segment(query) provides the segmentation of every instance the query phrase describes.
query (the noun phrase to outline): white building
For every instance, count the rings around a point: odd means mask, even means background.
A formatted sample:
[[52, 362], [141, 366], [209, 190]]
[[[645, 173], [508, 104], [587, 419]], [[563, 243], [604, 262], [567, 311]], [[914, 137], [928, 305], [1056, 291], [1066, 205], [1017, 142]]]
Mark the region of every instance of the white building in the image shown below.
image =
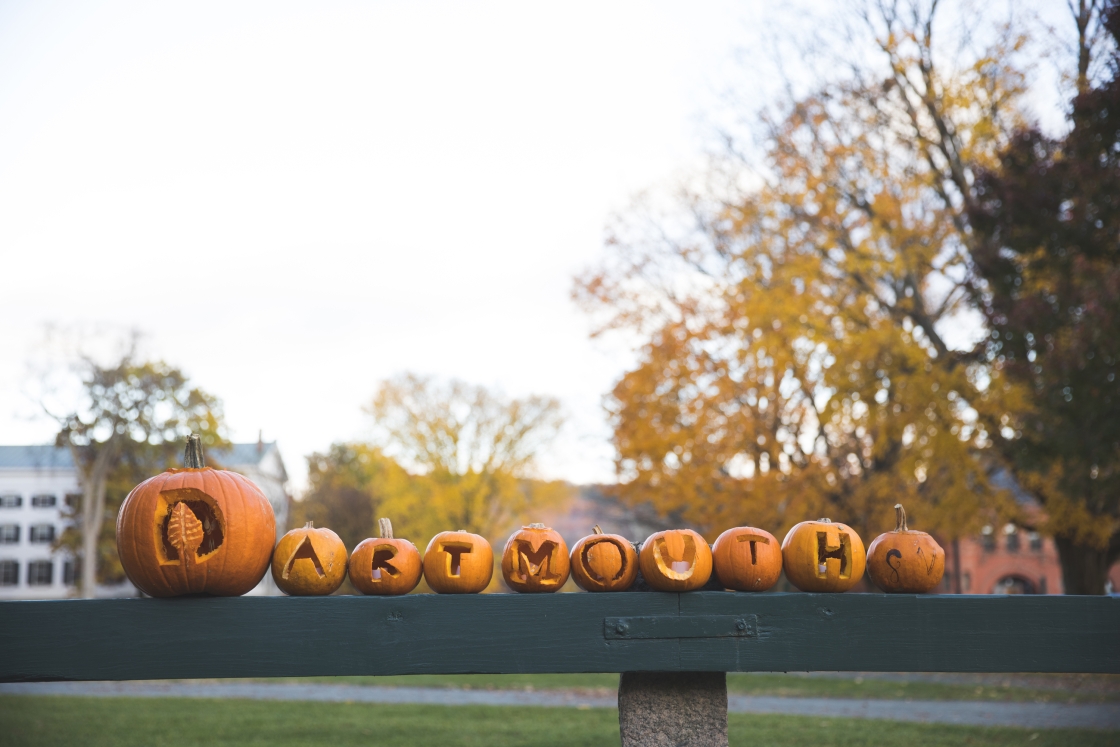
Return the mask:
[[[67, 550], [54, 549], [55, 542], [69, 523], [66, 514], [70, 505], [80, 506], [81, 490], [69, 450], [47, 445], [0, 446], [0, 599], [44, 599], [70, 596], [75, 592], [76, 570], [74, 560]], [[278, 539], [287, 527], [289, 497], [286, 490], [287, 474], [275, 442], [260, 442], [234, 445], [228, 450], [207, 452], [207, 465], [233, 470], [245, 475], [259, 487], [271, 503], [276, 517]], [[99, 596], [135, 595], [136, 591], [130, 584], [122, 588], [99, 588]], [[277, 594], [269, 573], [251, 594]]]

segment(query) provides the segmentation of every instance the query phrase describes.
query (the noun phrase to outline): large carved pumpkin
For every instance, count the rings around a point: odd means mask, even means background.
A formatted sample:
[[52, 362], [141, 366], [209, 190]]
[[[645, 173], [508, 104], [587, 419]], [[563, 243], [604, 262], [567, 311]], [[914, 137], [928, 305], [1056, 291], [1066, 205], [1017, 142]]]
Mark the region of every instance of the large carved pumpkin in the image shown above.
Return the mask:
[[433, 537], [426, 549], [423, 560], [424, 577], [430, 587], [438, 593], [478, 593], [486, 589], [492, 578], [494, 567], [493, 551], [487, 540], [479, 535], [460, 530], [440, 533]]
[[592, 534], [581, 539], [573, 546], [570, 556], [571, 574], [578, 586], [588, 591], [595, 592], [622, 591], [630, 587], [635, 581], [639, 566], [637, 554], [632, 544], [621, 535], [605, 534], [596, 524]]
[[896, 504], [896, 529], [878, 536], [870, 546], [867, 559], [868, 573], [875, 585], [883, 591], [891, 593], [926, 593], [936, 588], [942, 579], [945, 567], [945, 553], [939, 544], [927, 533], [908, 529], [905, 511], [901, 504]]
[[205, 467], [200, 439], [192, 434], [187, 445], [184, 469], [170, 469], [137, 485], [123, 501], [117, 517], [116, 538], [119, 559], [128, 578], [138, 589], [155, 598], [202, 593], [223, 596], [238, 596], [254, 588], [267, 571], [275, 537], [275, 517], [271, 506], [259, 488], [241, 474]]
[[657, 532], [649, 536], [643, 544], [638, 558], [643, 579], [655, 590], [671, 592], [683, 592], [697, 589], [708, 583], [713, 565], [711, 549], [703, 538], [696, 532], [686, 529]]
[[391, 521], [382, 517], [379, 521], [380, 539], [368, 538], [359, 543], [351, 554], [348, 564], [348, 574], [353, 586], [366, 595], [394, 595], [407, 594], [417, 586], [422, 576], [422, 563], [418, 550], [412, 542], [404, 539], [394, 539]]
[[771, 588], [779, 579], [782, 569], [782, 551], [776, 538], [767, 531], [751, 527], [736, 527], [725, 531], [717, 539], [713, 546], [713, 562], [716, 575], [723, 587], [739, 591], [759, 592]]
[[305, 596], [328, 595], [339, 589], [347, 574], [347, 554], [345, 546], [340, 537], [330, 529], [313, 527], [313, 522], [308, 522], [304, 527], [291, 530], [282, 537], [275, 549], [272, 562], [272, 575], [279, 589], [292, 596]]
[[503, 552], [501, 568], [505, 582], [514, 591], [523, 593], [544, 592], [555, 592], [567, 581], [569, 574], [568, 547], [558, 532], [539, 523], [533, 523], [514, 532], [508, 540]]
[[866, 564], [866, 556], [863, 543], [854, 530], [842, 523], [833, 523], [829, 518], [803, 522], [794, 526], [787, 534], [782, 544], [783, 566], [787, 577], [792, 584], [803, 591], [814, 592], [843, 592], [853, 587], [863, 576]]

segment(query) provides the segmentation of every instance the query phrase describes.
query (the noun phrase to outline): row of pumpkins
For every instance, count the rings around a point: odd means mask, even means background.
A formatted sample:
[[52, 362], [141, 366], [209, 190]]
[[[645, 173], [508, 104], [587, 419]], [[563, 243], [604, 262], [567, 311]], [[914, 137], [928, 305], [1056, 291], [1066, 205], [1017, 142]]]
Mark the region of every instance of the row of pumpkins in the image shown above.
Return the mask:
[[[171, 469], [136, 486], [123, 503], [118, 515], [116, 537], [121, 563], [130, 580], [145, 593], [158, 598], [191, 594], [240, 595], [255, 587], [270, 567], [278, 588], [291, 595], [328, 595], [338, 589], [348, 574], [354, 587], [367, 595], [397, 595], [412, 592], [423, 577], [436, 593], [479, 593], [490, 584], [494, 567], [493, 549], [484, 537], [465, 531], [442, 532], [431, 539], [422, 557], [413, 542], [393, 537], [389, 519], [379, 519], [380, 537], [362, 540], [350, 555], [336, 533], [310, 524], [286, 533], [274, 547], [275, 517], [268, 501], [254, 483], [237, 473], [205, 467], [198, 436], [188, 439], [185, 469]], [[708, 586], [713, 573], [721, 588], [758, 593], [774, 586], [784, 569], [789, 582], [805, 592], [842, 592], [852, 588], [867, 572], [878, 587], [886, 592], [927, 593], [940, 583], [944, 570], [944, 551], [929, 534], [908, 529], [902, 505], [895, 505], [897, 528], [876, 538], [866, 552], [858, 534], [845, 524], [823, 519], [798, 523], [780, 545], [771, 533], [754, 527], [735, 527], [722, 533], [711, 548], [698, 533], [686, 528], [656, 532], [639, 545], [594, 527], [594, 533], [579, 540], [569, 551], [560, 534], [542, 524], [531, 524], [511, 534], [502, 554], [501, 571], [508, 586], [516, 592], [555, 592], [572, 576], [580, 587], [590, 592], [625, 591], [641, 576], [654, 591], [685, 592]]]

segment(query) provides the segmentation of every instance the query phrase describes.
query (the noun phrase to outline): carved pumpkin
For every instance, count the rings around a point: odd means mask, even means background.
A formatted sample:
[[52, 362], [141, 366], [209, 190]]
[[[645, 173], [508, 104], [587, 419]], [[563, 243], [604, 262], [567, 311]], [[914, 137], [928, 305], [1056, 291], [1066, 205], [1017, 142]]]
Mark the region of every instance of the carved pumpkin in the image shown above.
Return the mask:
[[412, 542], [404, 539], [394, 539], [391, 521], [382, 517], [379, 521], [380, 539], [368, 538], [359, 543], [351, 554], [348, 564], [348, 575], [354, 587], [364, 594], [373, 595], [394, 595], [407, 594], [417, 586], [422, 576], [422, 563], [418, 550]]
[[514, 591], [524, 593], [555, 592], [567, 581], [569, 574], [568, 547], [558, 532], [539, 523], [534, 523], [514, 532], [508, 540], [503, 553], [501, 567], [503, 577], [507, 585]]
[[926, 593], [936, 588], [942, 579], [945, 567], [945, 553], [938, 543], [927, 533], [908, 529], [905, 511], [901, 504], [896, 504], [896, 529], [878, 536], [870, 546], [867, 559], [868, 573], [877, 587], [888, 593]]
[[787, 577], [794, 586], [806, 592], [843, 592], [855, 585], [865, 573], [866, 555], [862, 541], [853, 529], [842, 523], [834, 523], [826, 518], [815, 521], [808, 521], [797, 524], [788, 532], [782, 544], [783, 566]]
[[715, 574], [724, 588], [740, 591], [760, 592], [771, 588], [779, 579], [782, 568], [782, 551], [776, 538], [768, 532], [752, 527], [736, 527], [723, 532], [713, 545], [713, 560]]
[[658, 591], [683, 592], [698, 589], [707, 583], [711, 575], [713, 564], [711, 550], [705, 540], [696, 532], [686, 529], [655, 532], [643, 543], [639, 556], [639, 563], [643, 578], [650, 587]]
[[271, 505], [257, 486], [240, 474], [205, 467], [200, 438], [195, 434], [188, 439], [183, 469], [171, 469], [136, 486], [122, 504], [117, 517], [116, 540], [121, 565], [132, 584], [153, 598], [202, 593], [223, 596], [243, 595], [257, 585], [267, 570], [275, 538], [275, 519]]
[[622, 591], [630, 587], [635, 581], [639, 567], [637, 554], [631, 543], [620, 535], [604, 534], [597, 524], [593, 529], [593, 534], [580, 539], [573, 547], [570, 556], [571, 573], [576, 583], [582, 588], [591, 592]]
[[345, 578], [347, 569], [347, 552], [344, 544], [337, 534], [326, 528], [314, 528], [313, 522], [308, 522], [304, 527], [291, 530], [282, 537], [275, 549], [271, 567], [274, 580], [279, 588], [286, 593], [293, 596], [329, 595], [338, 589]]
[[477, 593], [483, 591], [490, 583], [494, 568], [493, 550], [487, 540], [479, 535], [460, 530], [440, 533], [433, 537], [426, 549], [423, 560], [424, 577], [431, 588], [438, 593]]

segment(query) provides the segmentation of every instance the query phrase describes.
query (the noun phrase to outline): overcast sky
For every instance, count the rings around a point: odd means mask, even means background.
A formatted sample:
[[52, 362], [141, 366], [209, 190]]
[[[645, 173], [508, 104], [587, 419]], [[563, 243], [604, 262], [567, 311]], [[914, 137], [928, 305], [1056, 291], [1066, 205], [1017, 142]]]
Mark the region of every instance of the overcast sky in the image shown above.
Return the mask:
[[146, 332], [145, 352], [183, 367], [197, 384], [222, 397], [234, 440], [277, 439], [298, 492], [305, 478], [304, 456], [335, 441], [364, 438], [370, 428], [361, 410], [379, 379], [407, 370], [497, 387], [512, 395], [549, 394], [560, 397], [571, 420], [559, 443], [541, 459], [541, 474], [581, 482], [611, 480], [614, 468], [600, 401], [633, 356], [622, 342], [588, 340], [589, 322], [569, 299], [572, 276], [600, 257], [604, 224], [641, 189], [663, 186], [698, 167], [712, 140], [711, 113], [721, 92], [767, 74], [763, 36], [792, 17], [764, 2], [590, 3], [105, 3], [0, 3], [0, 410], [0, 444], [49, 442], [56, 426], [38, 412], [27, 362], [41, 357], [44, 325], [55, 324], [104, 340], [133, 327]]

